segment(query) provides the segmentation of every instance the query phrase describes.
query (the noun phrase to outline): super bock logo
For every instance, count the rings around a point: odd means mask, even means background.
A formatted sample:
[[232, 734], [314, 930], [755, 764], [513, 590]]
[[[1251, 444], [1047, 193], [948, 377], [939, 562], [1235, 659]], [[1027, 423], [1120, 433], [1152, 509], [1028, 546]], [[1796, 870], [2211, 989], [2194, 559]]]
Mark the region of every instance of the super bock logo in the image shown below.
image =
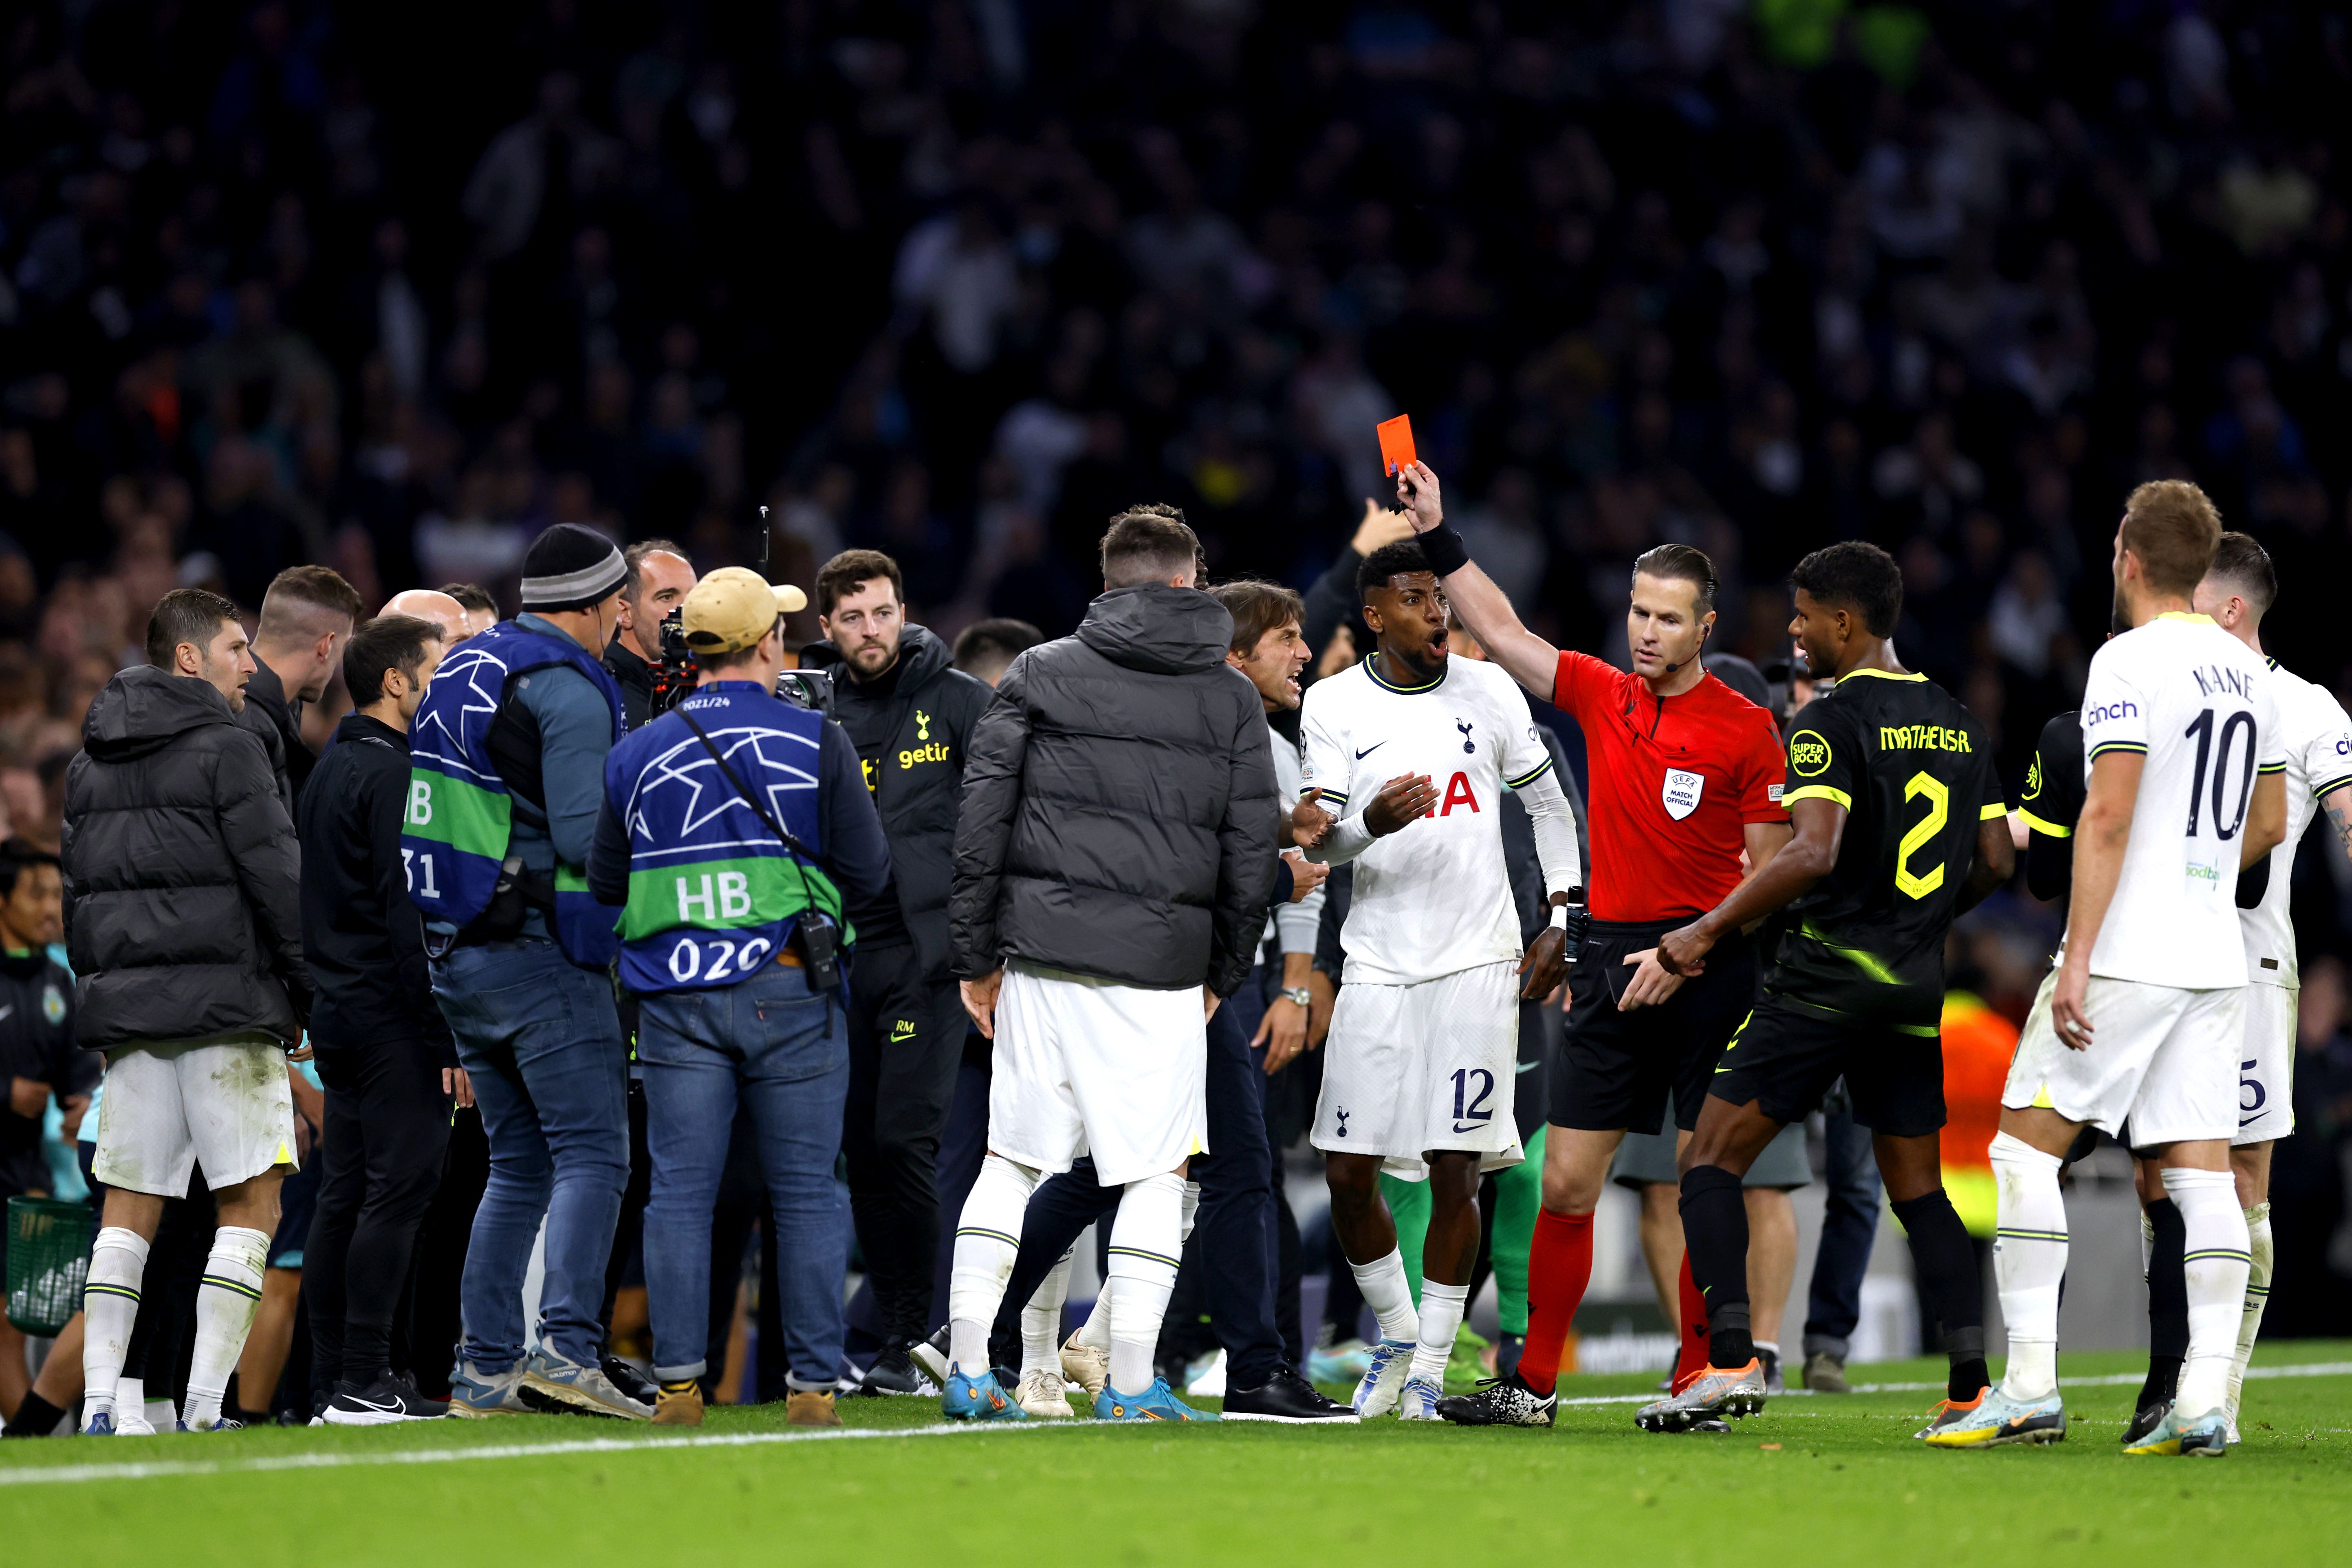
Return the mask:
[[1669, 768], [1664, 773], [1662, 787], [1662, 804], [1671, 818], [1679, 821], [1688, 817], [1699, 803], [1704, 789], [1704, 776], [1698, 773]]

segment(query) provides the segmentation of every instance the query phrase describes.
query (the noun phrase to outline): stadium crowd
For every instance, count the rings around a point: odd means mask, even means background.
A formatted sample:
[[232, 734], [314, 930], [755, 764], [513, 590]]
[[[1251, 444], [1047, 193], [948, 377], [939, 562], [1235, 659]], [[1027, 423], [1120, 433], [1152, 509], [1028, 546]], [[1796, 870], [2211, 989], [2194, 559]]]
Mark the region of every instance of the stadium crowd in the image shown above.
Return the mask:
[[[1351, 5], [787, 4], [626, 15], [596, 5], [405, 10], [265, 0], [235, 15], [131, 3], [26, 7], [10, 26], [0, 148], [0, 791], [15, 888], [45, 900], [92, 704], [125, 669], [173, 661], [150, 624], [173, 589], [222, 594], [251, 637], [288, 790], [371, 709], [403, 730], [425, 695], [414, 630], [352, 693], [347, 641], [378, 605], [426, 617], [443, 660], [509, 610], [588, 614], [632, 731], [646, 722], [659, 618], [718, 567], [758, 562], [786, 584], [775, 664], [823, 665], [866, 765], [912, 748], [916, 700], [864, 682], [993, 679], [1021, 646], [1077, 627], [1103, 578], [1104, 526], [1139, 500], [1180, 505], [1213, 580], [1340, 584], [1402, 530], [1366, 508], [1389, 493], [1372, 427], [1408, 409], [1463, 540], [1537, 635], [1627, 664], [1619, 598], [1634, 559], [1665, 542], [1704, 549], [1720, 579], [1714, 648], [1786, 667], [1785, 574], [1817, 545], [1868, 539], [1903, 567], [1902, 655], [1967, 704], [2016, 798], [2045, 717], [2074, 705], [2107, 615], [2109, 546], [2121, 498], [2143, 480], [2192, 478], [2277, 561], [2283, 606], [2263, 635], [2282, 664], [2334, 690], [2352, 685], [2318, 596], [2348, 560], [2352, 471], [2324, 434], [2352, 412], [2352, 229], [2336, 102], [2352, 62], [2340, 18], [2285, 5], [1976, 8], [1684, 0], [1618, 6]], [[945, 886], [909, 888], [902, 834], [943, 877], [945, 839], [879, 801], [900, 885], [849, 889], [849, 919], [894, 907], [921, 1006], [919, 1115], [852, 1054], [847, 1186], [872, 1301], [860, 1352], [914, 1359], [943, 1316], [950, 1181], [980, 1163], [930, 1127], [986, 1058], [945, 993]], [[2297, 1130], [2272, 1178], [2283, 1258], [2271, 1332], [2344, 1331], [2352, 877], [2311, 835], [2292, 874], [2304, 968]], [[627, 1183], [613, 1253], [546, 1263], [563, 1358], [650, 1410], [658, 1392], [609, 1349], [624, 1290], [710, 1294], [716, 1348], [739, 1323], [727, 1245], [776, 1233], [782, 1186], [745, 1151], [716, 1181], [715, 1279], [640, 1238], [659, 1136], [643, 1072], [620, 1127]], [[438, 1394], [474, 1212], [408, 1194], [420, 1271], [353, 1326]], [[282, 1236], [250, 1265], [265, 1353], [196, 1394], [310, 1414], [316, 1296]], [[95, 1061], [11, 1037], [10, 1190], [78, 1190], [72, 1162], [39, 1159], [75, 1142]], [[2021, 1024], [2061, 917], [2012, 885], [1956, 928], [1952, 982]], [[773, 1290], [758, 1292], [765, 1394], [808, 1394], [827, 1380]], [[1309, 684], [1373, 648], [1359, 607], [1319, 621], [1308, 595]], [[441, 1187], [479, 1194], [499, 1165], [498, 1137], [461, 1114]], [[34, 988], [56, 923], [8, 893], [0, 931]], [[638, 544], [593, 598], [528, 587], [605, 565], [571, 525]], [[593, 801], [551, 808], [554, 861], [587, 867]], [[178, 1237], [184, 1304], [183, 1360], [205, 1353], [195, 1284], [208, 1259]], [[305, 1148], [331, 1127], [333, 1096], [291, 1087]], [[478, 584], [457, 607], [386, 604], [399, 590]], [[718, 1372], [656, 1347], [637, 1359], [672, 1384]], [[1577, 724], [1537, 705], [1582, 777]], [[950, 744], [961, 754], [981, 703], [965, 691]], [[869, 635], [897, 652], [863, 671], [852, 643]], [[470, 1068], [463, 1031], [434, 1065]]]

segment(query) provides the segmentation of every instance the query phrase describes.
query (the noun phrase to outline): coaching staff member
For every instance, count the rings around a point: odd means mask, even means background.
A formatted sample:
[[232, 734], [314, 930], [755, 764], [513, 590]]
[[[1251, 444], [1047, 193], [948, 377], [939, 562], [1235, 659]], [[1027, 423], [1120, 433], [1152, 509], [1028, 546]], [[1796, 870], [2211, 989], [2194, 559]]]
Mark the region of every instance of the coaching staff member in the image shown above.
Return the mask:
[[303, 1258], [313, 1350], [312, 1389], [330, 1425], [373, 1425], [446, 1415], [446, 1404], [425, 1398], [390, 1367], [391, 1324], [407, 1276], [416, 1230], [436, 1190], [448, 1136], [451, 1094], [470, 1104], [450, 1032], [433, 997], [421, 916], [408, 896], [400, 839], [410, 780], [409, 725], [444, 652], [443, 628], [423, 618], [396, 615], [373, 618], [354, 633], [342, 654], [343, 679], [356, 710], [343, 717], [299, 805], [304, 949], [318, 992], [310, 1028], [327, 1104], [321, 1183]]
[[634, 731], [649, 722], [654, 685], [662, 661], [661, 623], [680, 605], [698, 580], [692, 563], [679, 546], [666, 539], [650, 539], [629, 545], [623, 554], [627, 574], [621, 595], [619, 626], [604, 651], [603, 662], [621, 687], [627, 729]]
[[[1694, 1128], [1719, 1052], [1753, 1002], [1758, 964], [1744, 935], [1717, 947], [1703, 976], [1685, 981], [1664, 973], [1654, 957], [1658, 937], [1711, 908], [1741, 881], [1741, 851], [1759, 868], [1789, 840], [1780, 746], [1771, 717], [1706, 671], [1700, 660], [1714, 623], [1717, 579], [1706, 555], [1685, 545], [1659, 545], [1635, 561], [1627, 620], [1631, 673], [1583, 654], [1559, 650], [1524, 627], [1501, 591], [1470, 560], [1458, 534], [1444, 525], [1438, 478], [1418, 462], [1400, 475], [1399, 492], [1454, 610], [1492, 658], [1530, 691], [1576, 718], [1588, 745], [1592, 929], [1569, 979], [1572, 1010], [1554, 1074], [1542, 1195], [1529, 1261], [1528, 1341], [1516, 1375], [1471, 1397], [1445, 1402], [1449, 1420], [1547, 1425], [1561, 1348], [1591, 1275], [1593, 1215], [1615, 1151], [1629, 1127], [1654, 1128], [1670, 1094], [1678, 1130]], [[1685, 1260], [1685, 1321], [1704, 1323]]]
[[906, 621], [901, 568], [886, 553], [854, 549], [833, 557], [815, 577], [816, 605], [826, 640], [803, 651], [803, 667], [835, 670], [833, 715], [856, 747], [891, 852], [892, 877], [877, 894], [852, 901], [848, 913], [860, 939], [848, 1009], [851, 1068], [843, 1140], [853, 1214], [886, 1344], [864, 1382], [866, 1392], [913, 1394], [921, 1387], [908, 1348], [927, 1337], [938, 1232], [937, 1160], [967, 1025], [949, 964], [948, 911], [958, 802], [970, 734], [993, 697], [989, 685], [952, 668], [950, 647], [929, 630]]

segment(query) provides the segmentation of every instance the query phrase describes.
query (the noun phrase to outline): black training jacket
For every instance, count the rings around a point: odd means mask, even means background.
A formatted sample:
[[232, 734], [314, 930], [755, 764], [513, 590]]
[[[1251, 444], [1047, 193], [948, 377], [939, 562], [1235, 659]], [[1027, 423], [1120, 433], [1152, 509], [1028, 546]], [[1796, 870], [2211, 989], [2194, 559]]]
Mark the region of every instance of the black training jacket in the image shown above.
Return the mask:
[[1222, 606], [1200, 591], [1152, 584], [1108, 592], [1092, 602], [1077, 634], [1028, 649], [1012, 663], [972, 736], [956, 838], [951, 927], [956, 973], [979, 978], [1012, 958], [1139, 986], [1172, 990], [1204, 984], [1228, 996], [1247, 978], [1273, 879], [1280, 809], [1263, 702], [1254, 686], [1224, 662], [1233, 623]]
[[[17, 1076], [47, 1083], [61, 1102], [73, 1095], [88, 1096], [96, 1086], [101, 1070], [96, 1058], [74, 1048], [71, 973], [45, 949], [23, 952], [0, 952], [0, 1089]], [[51, 1184], [42, 1148], [44, 1116], [20, 1117], [5, 1100], [0, 1100], [0, 1197], [49, 1190]]]
[[803, 666], [832, 671], [833, 715], [867, 763], [865, 774], [891, 850], [894, 896], [924, 975], [944, 981], [950, 963], [949, 912], [959, 800], [973, 730], [994, 697], [988, 684], [952, 668], [950, 647], [926, 627], [911, 624], [903, 628], [898, 662], [883, 680], [868, 685], [856, 680], [830, 642], [814, 643], [802, 652]]
[[252, 1030], [295, 1042], [310, 1010], [311, 984], [300, 945], [299, 851], [263, 741], [236, 722], [222, 695], [205, 681], [142, 666], [118, 673], [94, 700], [85, 722], [82, 751], [68, 768], [62, 845], [65, 921], [77, 985], [77, 1034], [83, 1047], [102, 1050], [134, 1042], [195, 1039]]
[[445, 1068], [457, 1065], [453, 1037], [433, 998], [421, 915], [409, 899], [400, 837], [410, 784], [410, 747], [407, 734], [363, 713], [345, 714], [301, 797], [298, 816], [302, 850], [300, 894], [304, 950], [317, 992], [310, 1024], [314, 1043], [321, 1051], [362, 1047], [392, 1040], [423, 1041]]

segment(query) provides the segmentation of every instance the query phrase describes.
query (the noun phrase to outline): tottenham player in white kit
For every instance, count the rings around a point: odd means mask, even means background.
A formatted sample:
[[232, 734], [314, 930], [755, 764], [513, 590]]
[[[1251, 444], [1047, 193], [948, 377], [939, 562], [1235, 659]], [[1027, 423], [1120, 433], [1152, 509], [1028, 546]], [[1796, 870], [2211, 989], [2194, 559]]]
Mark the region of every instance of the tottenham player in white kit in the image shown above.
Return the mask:
[[[1575, 823], [1518, 687], [1497, 667], [1448, 658], [1446, 603], [1415, 542], [1376, 550], [1359, 573], [1366, 621], [1378, 640], [1370, 658], [1309, 689], [1301, 716], [1307, 793], [1295, 817], [1298, 838], [1314, 860], [1355, 863], [1352, 900], [1341, 935], [1348, 961], [1333, 1016], [1311, 1142], [1325, 1153], [1335, 1230], [1381, 1331], [1353, 1402], [1360, 1414], [1433, 1421], [1480, 1238], [1476, 1193], [1481, 1174], [1523, 1159], [1512, 1110], [1519, 999], [1549, 996], [1566, 976], [1570, 900], [1581, 903]], [[1553, 924], [1521, 953], [1500, 835], [1503, 790], [1517, 791], [1528, 810], [1553, 913]], [[1377, 1177], [1381, 1171], [1433, 1184], [1423, 1283], [1417, 1313]]]
[[2192, 595], [2211, 564], [2222, 531], [2204, 493], [2183, 481], [2158, 481], [2134, 490], [2116, 536], [2114, 568], [2119, 624], [2130, 626], [2095, 655], [2082, 705], [2087, 793], [2076, 831], [2072, 912], [2048, 1014], [2030, 1019], [2003, 1092], [2001, 1123], [1989, 1152], [1998, 1184], [1996, 1269], [2010, 1348], [2003, 1380], [1969, 1415], [1926, 1436], [1937, 1447], [2059, 1440], [2066, 1426], [2055, 1371], [2058, 1303], [2068, 1244], [2060, 1163], [2084, 1123], [2120, 1135], [2127, 1116], [2136, 1150], [2159, 1162], [2163, 1188], [2182, 1215], [2189, 1330], [2188, 1354], [2171, 1411], [2127, 1453], [2225, 1454], [2227, 1383], [2248, 1274], [2248, 1230], [2230, 1172], [2247, 976], [2233, 895], [2239, 873], [2284, 840], [2286, 820], [2284, 754], [2271, 670], [2252, 649], [2191, 609]]
[[[2285, 763], [2284, 843], [2270, 858], [2267, 883], [2257, 905], [2240, 913], [2248, 973], [2244, 1043], [2239, 1061], [2238, 1127], [2231, 1140], [2231, 1163], [2250, 1234], [2250, 1273], [2226, 1399], [2231, 1442], [2236, 1442], [2242, 1379], [2260, 1329], [2273, 1265], [2268, 1195], [2273, 1144], [2294, 1131], [2292, 1093], [2299, 994], [2299, 972], [2290, 911], [2292, 864], [2302, 836], [2317, 816], [2325, 813], [2333, 826], [2336, 855], [2352, 852], [2352, 721], [2333, 694], [2266, 659], [2273, 670], [2274, 700]], [[2260, 624], [2278, 596], [2277, 578], [2267, 552], [2249, 535], [2225, 531], [2211, 567], [2197, 591], [2194, 607], [2261, 657]]]

